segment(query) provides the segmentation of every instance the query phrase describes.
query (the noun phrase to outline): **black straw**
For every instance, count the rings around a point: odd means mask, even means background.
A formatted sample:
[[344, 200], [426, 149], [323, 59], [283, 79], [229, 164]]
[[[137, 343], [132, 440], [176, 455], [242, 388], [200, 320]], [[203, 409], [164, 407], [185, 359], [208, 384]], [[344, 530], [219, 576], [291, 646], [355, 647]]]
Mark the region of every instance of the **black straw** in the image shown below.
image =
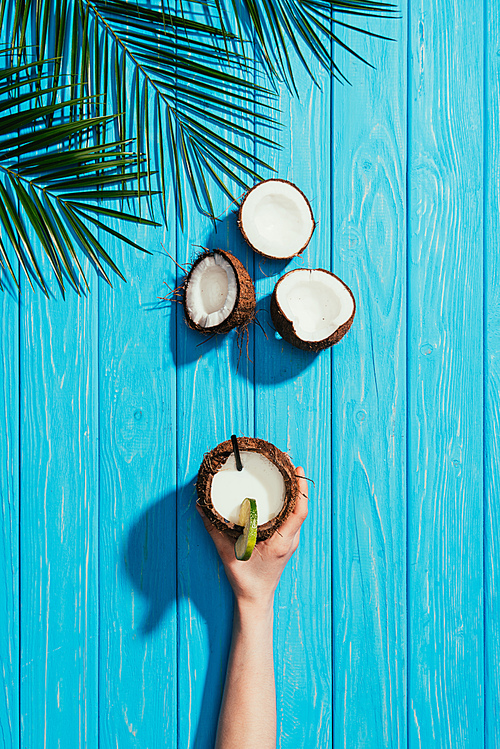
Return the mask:
[[242, 471], [243, 470], [243, 466], [242, 464], [236, 435], [232, 435], [231, 440], [233, 447], [235, 457], [236, 467], [238, 471]]

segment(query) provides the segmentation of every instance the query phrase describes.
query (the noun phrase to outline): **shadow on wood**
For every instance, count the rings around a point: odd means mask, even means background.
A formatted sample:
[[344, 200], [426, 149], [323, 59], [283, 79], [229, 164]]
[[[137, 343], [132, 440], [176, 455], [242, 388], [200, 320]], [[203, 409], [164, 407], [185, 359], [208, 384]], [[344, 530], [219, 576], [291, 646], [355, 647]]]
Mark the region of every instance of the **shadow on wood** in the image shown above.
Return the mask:
[[[179, 489], [178, 494], [171, 492], [149, 506], [135, 521], [129, 531], [123, 556], [124, 569], [135, 591], [147, 600], [148, 609], [140, 628], [141, 635], [146, 638], [161, 625], [163, 615], [175, 601], [179, 610], [184, 605], [197, 608], [191, 614], [193, 622], [203, 619], [208, 630], [208, 642], [198, 643], [200, 628], [195, 624], [188, 643], [181, 635], [178, 644], [179, 670], [190, 668], [189, 651], [201, 646], [209, 654], [202, 697], [197, 697], [196, 677], [200, 672], [199, 660], [189, 680], [193, 694], [186, 700], [179, 694], [179, 706], [191, 704], [194, 714], [199, 704], [199, 715], [194, 738], [190, 743], [191, 749], [206, 749], [214, 744], [217, 721], [221, 700], [230, 641], [232, 618], [230, 587], [226, 580], [220, 578], [220, 562], [216, 551], [194, 507], [195, 490], [194, 481]], [[191, 542], [188, 554], [178, 552], [177, 533], [177, 512], [192, 515], [186, 520], [194, 523], [194, 530], [190, 532]], [[192, 498], [183, 509], [177, 507], [178, 498]], [[220, 598], [225, 602], [221, 611]], [[190, 721], [194, 721], [197, 716], [193, 714]]]
[[176, 540], [173, 530], [175, 531], [176, 501], [176, 493], [172, 492], [150, 506], [142, 513], [130, 529], [123, 558], [124, 568], [135, 590], [148, 601], [148, 613], [140, 628], [142, 634], [147, 635], [157, 628], [167, 608], [176, 597]]
[[[255, 336], [255, 345], [249, 347], [251, 357], [254, 356], [256, 365], [251, 372], [254, 382], [263, 385], [270, 385], [298, 378], [301, 373], [313, 364], [318, 354], [303, 351], [291, 345], [282, 339], [276, 332], [272, 323], [269, 311], [271, 294], [258, 301], [257, 316], [260, 325], [255, 325], [251, 335]], [[236, 350], [234, 363], [235, 369], [240, 351]], [[241, 376], [245, 376], [245, 367], [240, 367]], [[244, 349], [242, 355], [246, 355]]]
[[237, 211], [233, 210], [219, 219], [206, 241], [206, 247], [209, 249], [220, 249], [229, 252], [239, 259], [247, 269], [252, 277], [252, 269], [249, 265], [248, 247], [237, 225]]

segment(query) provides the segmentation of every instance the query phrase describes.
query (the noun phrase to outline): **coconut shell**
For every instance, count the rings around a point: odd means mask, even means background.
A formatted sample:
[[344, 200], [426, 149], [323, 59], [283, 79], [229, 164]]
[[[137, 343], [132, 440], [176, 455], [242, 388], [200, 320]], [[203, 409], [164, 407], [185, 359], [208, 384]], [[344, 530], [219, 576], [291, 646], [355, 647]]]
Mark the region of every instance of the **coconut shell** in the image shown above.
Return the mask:
[[[301, 254], [310, 242], [316, 226], [311, 206], [305, 194], [293, 183], [288, 180], [273, 178], [271, 179], [260, 182], [249, 190], [248, 190], [243, 199], [239, 209], [237, 221], [238, 226], [246, 242], [253, 250], [264, 257], [271, 259], [284, 260], [288, 260]], [[244, 229], [242, 218], [243, 205], [250, 194], [264, 183], [269, 181], [279, 182], [290, 185], [300, 193], [304, 199], [309, 209], [312, 221], [312, 230], [307, 240], [301, 248], [297, 252], [292, 255], [283, 257], [279, 256], [273, 256], [268, 253], [263, 253], [251, 243]]]
[[292, 322], [284, 314], [281, 309], [277, 300], [277, 289], [280, 282], [285, 276], [281, 277], [275, 287], [271, 299], [270, 308], [271, 318], [276, 329], [283, 339], [289, 343], [303, 350], [311, 352], [318, 352], [334, 345], [340, 341], [346, 334], [350, 328], [353, 322], [356, 310], [356, 302], [351, 290], [339, 277], [327, 270], [318, 268], [313, 270], [319, 270], [332, 276], [342, 283], [352, 297], [353, 303], [353, 311], [349, 319], [338, 328], [328, 337], [319, 341], [309, 341], [301, 339], [297, 336]]
[[[282, 524], [294, 509], [299, 491], [298, 481], [293, 464], [288, 456], [270, 443], [260, 439], [244, 437], [238, 437], [238, 446], [241, 451], [259, 452], [272, 462], [280, 471], [283, 477], [285, 485], [285, 501], [279, 514], [264, 524], [258, 526], [257, 541], [261, 541], [271, 537]], [[243, 530], [242, 526], [229, 521], [222, 517], [214, 507], [211, 500], [211, 488], [214, 475], [219, 471], [233, 452], [232, 442], [228, 440], [219, 444], [210, 452], [205, 455], [199, 470], [196, 487], [198, 495], [199, 504], [205, 514], [215, 527], [235, 539], [239, 537]]]
[[[183, 284], [183, 295], [182, 300], [187, 325], [193, 329], [206, 334], [225, 334], [234, 328], [247, 326], [255, 317], [256, 302], [255, 289], [251, 278], [241, 261], [229, 252], [219, 249], [214, 250], [207, 250], [200, 255], [193, 264]], [[213, 256], [218, 252], [231, 266], [235, 274], [237, 289], [235, 304], [229, 316], [218, 325], [207, 328], [195, 323], [189, 315], [186, 303], [186, 290], [193, 272], [197, 265], [208, 256]]]

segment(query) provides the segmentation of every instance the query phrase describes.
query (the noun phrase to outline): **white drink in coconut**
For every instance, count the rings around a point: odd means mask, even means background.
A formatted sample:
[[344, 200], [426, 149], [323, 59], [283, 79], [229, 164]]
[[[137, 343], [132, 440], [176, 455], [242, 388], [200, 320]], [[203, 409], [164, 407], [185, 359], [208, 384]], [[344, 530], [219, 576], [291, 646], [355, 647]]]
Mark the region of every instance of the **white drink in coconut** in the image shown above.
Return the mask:
[[238, 523], [240, 510], [244, 498], [251, 498], [256, 499], [259, 525], [267, 522], [278, 515], [282, 508], [285, 498], [285, 484], [282, 474], [278, 468], [262, 454], [257, 452], [240, 451], [242, 470], [238, 470], [234, 453], [230, 455], [217, 473], [213, 476], [211, 491], [211, 497], [212, 505], [222, 517], [233, 523]]
[[[232, 435], [231, 439], [222, 442], [205, 455], [199, 470], [196, 485], [198, 497], [198, 505], [207, 518], [220, 531], [237, 540], [248, 533], [247, 542], [251, 545], [256, 519], [258, 523], [255, 542], [263, 541], [271, 537], [294, 510], [299, 491], [299, 486], [294, 467], [288, 455], [272, 444], [261, 439]], [[236, 548], [237, 558], [242, 559], [249, 557], [239, 556]], [[248, 552], [246, 545], [243, 551]]]

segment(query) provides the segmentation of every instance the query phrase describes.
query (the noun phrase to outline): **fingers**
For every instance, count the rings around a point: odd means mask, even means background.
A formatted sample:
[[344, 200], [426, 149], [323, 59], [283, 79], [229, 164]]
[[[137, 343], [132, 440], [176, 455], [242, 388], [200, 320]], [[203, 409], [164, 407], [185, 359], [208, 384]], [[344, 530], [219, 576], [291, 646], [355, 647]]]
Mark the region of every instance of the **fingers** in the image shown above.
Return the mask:
[[294, 510], [292, 514], [299, 528], [307, 517], [308, 511], [308, 485], [305, 479], [304, 469], [301, 467], [296, 468], [296, 474], [298, 478], [299, 491]]
[[299, 499], [305, 500], [305, 507], [307, 512], [308, 489], [308, 485], [303, 468], [299, 466], [296, 470], [296, 474], [298, 478], [299, 489], [300, 495]]
[[[282, 546], [283, 555], [289, 552], [290, 544], [296, 549], [299, 541], [299, 531], [308, 513], [308, 487], [303, 468], [299, 467], [295, 470], [298, 481], [298, 494], [294, 510], [292, 512], [276, 534], [266, 542], [270, 546], [275, 545], [278, 552]], [[196, 508], [202, 519], [204, 526], [211, 537], [224, 563], [234, 560], [234, 541], [215, 527], [206, 516], [197, 502]]]
[[280, 529], [280, 533], [284, 536], [292, 537], [296, 535], [307, 516], [308, 512], [308, 487], [307, 482], [304, 477], [304, 472], [302, 467], [296, 468], [296, 474], [298, 478], [299, 492], [294, 509]]

